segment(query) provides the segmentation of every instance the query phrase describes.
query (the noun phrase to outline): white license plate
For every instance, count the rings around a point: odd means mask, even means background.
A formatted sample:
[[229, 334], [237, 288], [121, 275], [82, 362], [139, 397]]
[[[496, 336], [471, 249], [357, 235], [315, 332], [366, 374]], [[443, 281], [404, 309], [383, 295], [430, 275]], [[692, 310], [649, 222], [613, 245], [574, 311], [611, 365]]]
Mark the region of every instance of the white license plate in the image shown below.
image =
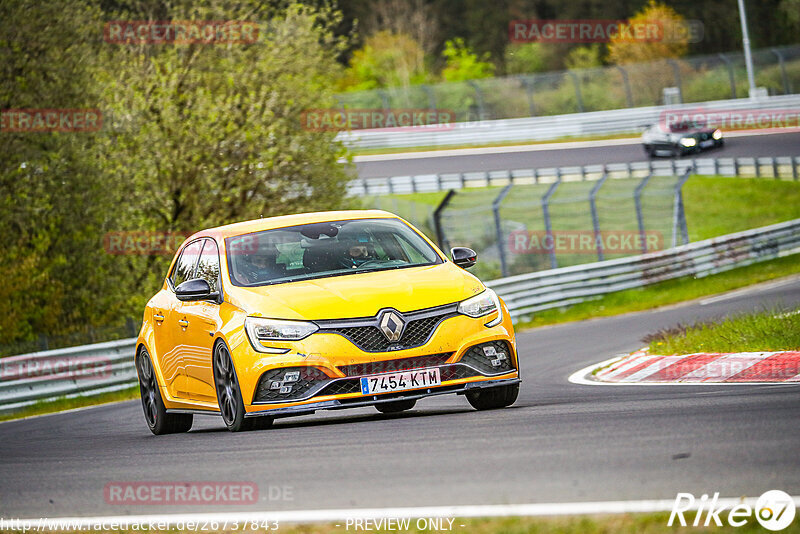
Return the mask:
[[700, 144], [701, 148], [702, 146], [703, 148], [712, 146], [714, 143], [714, 141], [712, 140], [705, 140], [707, 141], [702, 141]]
[[399, 391], [411, 389], [424, 388], [441, 384], [440, 372], [438, 368], [426, 369], [386, 374], [367, 376], [361, 378], [361, 386], [362, 394], [368, 395], [369, 394]]

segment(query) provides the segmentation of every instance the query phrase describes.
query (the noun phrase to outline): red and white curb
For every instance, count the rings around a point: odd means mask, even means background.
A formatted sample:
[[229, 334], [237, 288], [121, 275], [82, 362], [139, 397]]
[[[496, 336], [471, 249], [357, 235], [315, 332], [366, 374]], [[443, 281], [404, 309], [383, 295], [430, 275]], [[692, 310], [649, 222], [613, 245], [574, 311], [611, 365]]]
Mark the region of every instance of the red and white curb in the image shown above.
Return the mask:
[[651, 355], [644, 348], [631, 354], [617, 357], [582, 369], [570, 376], [569, 381], [573, 383], [592, 385], [612, 385], [729, 384], [800, 383], [800, 351], [725, 353], [699, 353], [684, 355]]

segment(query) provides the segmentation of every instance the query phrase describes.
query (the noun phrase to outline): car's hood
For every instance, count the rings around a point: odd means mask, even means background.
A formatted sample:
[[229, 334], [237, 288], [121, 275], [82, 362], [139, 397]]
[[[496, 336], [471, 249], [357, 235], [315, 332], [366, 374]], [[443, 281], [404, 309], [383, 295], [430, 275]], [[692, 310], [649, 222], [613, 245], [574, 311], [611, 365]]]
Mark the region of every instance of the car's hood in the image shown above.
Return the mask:
[[439, 265], [415, 267], [337, 276], [253, 288], [231, 287], [226, 297], [249, 314], [273, 318], [315, 320], [374, 316], [382, 308], [391, 307], [403, 312], [432, 307], [460, 301], [485, 290], [478, 279], [448, 261]]

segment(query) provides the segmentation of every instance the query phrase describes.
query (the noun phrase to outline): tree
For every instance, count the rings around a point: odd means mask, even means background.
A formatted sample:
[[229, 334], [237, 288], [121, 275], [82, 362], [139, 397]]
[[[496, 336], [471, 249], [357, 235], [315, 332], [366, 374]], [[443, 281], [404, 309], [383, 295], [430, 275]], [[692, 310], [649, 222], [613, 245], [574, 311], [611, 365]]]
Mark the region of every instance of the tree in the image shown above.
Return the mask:
[[675, 31], [685, 23], [685, 19], [670, 7], [655, 0], [650, 0], [645, 8], [628, 20], [632, 24], [657, 24], [664, 33], [663, 38], [651, 41], [629, 39], [620, 32], [608, 43], [608, 58], [610, 62], [615, 64], [638, 63], [664, 59], [670, 59], [684, 56], [688, 49], [688, 37]]
[[565, 62], [567, 69], [574, 70], [587, 69], [601, 67], [602, 65], [600, 45], [590, 45], [588, 46], [579, 46], [572, 49], [567, 55]]
[[[293, 4], [285, 8], [264, 7], [257, 0], [232, 3], [220, 0], [198, 7], [188, 0], [132, 2], [132, 7], [105, 14], [81, 1], [56, 0], [46, 3], [24, 0], [0, 3], [0, 17], [15, 22], [0, 27], [0, 104], [1, 108], [100, 108], [104, 124], [101, 132], [63, 133], [0, 133], [5, 148], [0, 155], [0, 266], [6, 277], [0, 293], [14, 310], [0, 318], [0, 343], [33, 338], [37, 333], [60, 334], [121, 321], [140, 314], [145, 300], [159, 288], [170, 258], [163, 256], [112, 256], [103, 249], [104, 234], [113, 231], [193, 232], [201, 228], [272, 215], [348, 207], [346, 188], [350, 170], [338, 162], [346, 153], [333, 132], [314, 132], [300, 122], [305, 110], [334, 106], [331, 83], [341, 72], [336, 59], [344, 43], [330, 31], [339, 22], [336, 11]], [[269, 20], [255, 44], [184, 44], [136, 45], [103, 43], [102, 30], [104, 20]]]
[[[82, 132], [5, 132], [0, 132], [0, 243], [0, 269], [5, 274], [0, 293], [8, 310], [0, 318], [0, 342], [6, 343], [31, 338], [38, 333], [60, 334], [106, 318], [117, 309], [102, 300], [104, 293], [113, 282], [103, 275], [112, 260], [102, 251], [102, 226], [110, 207], [109, 191], [113, 186], [107, 183], [95, 161], [86, 155], [100, 133]], [[101, 22], [99, 10], [79, 1], [54, 0], [50, 2], [19, 0], [0, 3], [0, 18], [8, 23], [0, 25], [0, 110], [19, 109], [71, 109], [100, 108], [97, 85], [93, 79]], [[95, 292], [101, 300], [92, 299]]]
[[461, 38], [456, 39], [445, 43], [445, 48], [443, 55], [446, 61], [446, 65], [442, 72], [442, 77], [445, 81], [450, 82], [470, 80], [491, 77], [494, 73], [494, 65], [489, 62], [489, 54], [485, 53], [480, 57], [469, 49]]
[[349, 66], [340, 84], [341, 89], [352, 90], [365, 90], [392, 87], [406, 87], [427, 82], [431, 77], [427, 69], [425, 52], [413, 38], [405, 34], [395, 34], [387, 30], [383, 30], [367, 38], [363, 47], [353, 53]]

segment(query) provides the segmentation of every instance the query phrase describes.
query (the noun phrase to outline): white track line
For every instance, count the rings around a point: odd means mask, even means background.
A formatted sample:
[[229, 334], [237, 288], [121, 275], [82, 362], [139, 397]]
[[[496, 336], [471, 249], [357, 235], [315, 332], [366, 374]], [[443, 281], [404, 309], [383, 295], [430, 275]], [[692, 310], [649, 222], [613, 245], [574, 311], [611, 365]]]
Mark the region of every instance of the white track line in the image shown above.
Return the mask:
[[[356, 509], [302, 510], [295, 511], [216, 513], [195, 513], [85, 517], [41, 518], [15, 520], [27, 525], [32, 530], [60, 523], [74, 529], [91, 528], [95, 525], [116, 523], [124, 525], [154, 523], [166, 524], [170, 527], [183, 523], [237, 522], [242, 523], [246, 521], [289, 523], [343, 522], [351, 519], [414, 518], [439, 518], [448, 517], [457, 518], [484, 517], [591, 515], [664, 512], [673, 510], [674, 500], [637, 500], [633, 501], [618, 501], [493, 505], [466, 505], [421, 507]], [[754, 507], [758, 498], [720, 498], [717, 506], [728, 508], [744, 502]], [[794, 502], [800, 506], [800, 497], [792, 496]], [[5, 525], [0, 519], [0, 528], [8, 527], [8, 519]]]
[[624, 138], [620, 139], [599, 140], [589, 141], [561, 142], [493, 147], [484, 147], [449, 149], [427, 151], [354, 156], [352, 161], [356, 163], [365, 162], [400, 160], [475, 155], [498, 154], [532, 152], [601, 147], [629, 145], [642, 143], [639, 138]]
[[735, 298], [752, 293], [781, 287], [798, 281], [798, 276], [792, 276], [787, 278], [781, 279], [771, 282], [765, 282], [735, 290], [701, 300], [698, 302], [702, 306]]

